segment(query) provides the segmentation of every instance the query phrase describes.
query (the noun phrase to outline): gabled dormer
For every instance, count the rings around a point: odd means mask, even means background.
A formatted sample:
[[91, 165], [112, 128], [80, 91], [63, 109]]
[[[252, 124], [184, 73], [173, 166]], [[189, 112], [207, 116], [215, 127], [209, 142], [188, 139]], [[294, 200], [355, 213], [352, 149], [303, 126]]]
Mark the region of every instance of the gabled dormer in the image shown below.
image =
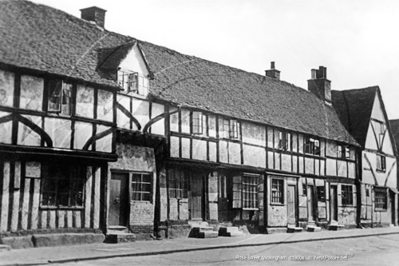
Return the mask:
[[104, 48], [99, 51], [99, 63], [98, 68], [105, 73], [115, 81], [120, 85], [121, 93], [144, 97], [148, 96], [149, 88], [149, 81], [152, 76], [143, 52], [140, 47], [138, 41], [132, 41], [116, 47]]

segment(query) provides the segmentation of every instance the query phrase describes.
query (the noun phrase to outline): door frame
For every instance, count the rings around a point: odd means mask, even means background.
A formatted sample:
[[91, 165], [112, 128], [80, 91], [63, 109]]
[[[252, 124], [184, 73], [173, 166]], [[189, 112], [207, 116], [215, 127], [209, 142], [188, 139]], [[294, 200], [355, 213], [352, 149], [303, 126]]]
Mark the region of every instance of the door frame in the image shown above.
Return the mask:
[[[189, 220], [194, 221], [202, 221], [206, 220], [206, 200], [207, 190], [206, 188], [207, 184], [206, 179], [207, 181], [207, 175], [206, 171], [200, 171], [197, 173], [190, 171], [190, 183], [189, 185], [190, 189], [188, 195], [189, 195], [188, 202], [189, 209], [190, 211], [189, 216]], [[201, 217], [199, 218], [192, 218], [192, 201], [193, 197], [192, 192], [192, 181], [194, 178], [194, 176], [202, 178], [201, 179], [202, 188], [201, 191]]]
[[[127, 198], [127, 206], [130, 206], [131, 190], [130, 192], [131, 189], [129, 184], [131, 183], [131, 177], [129, 173], [129, 171], [124, 171], [113, 169], [111, 170], [110, 171], [110, 177], [108, 185], [107, 194], [107, 202], [108, 206], [107, 217], [107, 227], [112, 226], [110, 223], [110, 219], [111, 203], [111, 197], [110, 184], [112, 179], [112, 175], [116, 174], [119, 175], [126, 175], [126, 179], [127, 189], [124, 191], [128, 194], [126, 198]], [[125, 225], [121, 225], [128, 227], [129, 223], [130, 212], [130, 208], [127, 208], [126, 213], [125, 211], [126, 218]]]
[[298, 223], [298, 209], [297, 211], [298, 205], [298, 197], [297, 186], [296, 184], [292, 184], [288, 182], [287, 183], [287, 225], [289, 221], [288, 214], [288, 194], [290, 185], [292, 188], [293, 186], [293, 191], [294, 195], [292, 197], [293, 201], [293, 205], [294, 217], [295, 222], [294, 223], [296, 227]]
[[[330, 184], [330, 221], [332, 221], [333, 220], [338, 222], [338, 184]], [[335, 210], [333, 214], [333, 210], [332, 206], [334, 205], [335, 206]], [[333, 193], [333, 190], [335, 190], [335, 193]], [[334, 197], [331, 196], [334, 194]], [[333, 201], [334, 198], [334, 203]], [[335, 218], [337, 219], [334, 219]]]

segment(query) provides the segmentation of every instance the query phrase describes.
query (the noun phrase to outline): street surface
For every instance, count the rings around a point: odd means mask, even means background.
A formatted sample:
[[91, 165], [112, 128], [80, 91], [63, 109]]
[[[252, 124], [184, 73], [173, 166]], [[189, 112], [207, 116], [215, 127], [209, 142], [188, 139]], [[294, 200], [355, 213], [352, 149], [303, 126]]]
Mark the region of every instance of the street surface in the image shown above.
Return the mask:
[[64, 263], [57, 265], [73, 266], [116, 265], [118, 266], [129, 265], [227, 265], [231, 266], [236, 265], [316, 265], [321, 265], [325, 266], [330, 265], [367, 265], [390, 266], [399, 265], [399, 234], [345, 239], [340, 239], [289, 244], [281, 244], [261, 246], [207, 250], [203, 251], [186, 252], [152, 256], [125, 257], [100, 260], [84, 261], [73, 263]]

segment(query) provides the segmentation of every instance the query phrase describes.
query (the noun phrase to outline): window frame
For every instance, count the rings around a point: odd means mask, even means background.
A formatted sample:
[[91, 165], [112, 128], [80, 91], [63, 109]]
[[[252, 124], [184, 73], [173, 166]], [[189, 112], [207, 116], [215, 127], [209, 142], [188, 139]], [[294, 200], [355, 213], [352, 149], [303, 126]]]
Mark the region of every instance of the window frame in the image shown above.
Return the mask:
[[[133, 202], [148, 202], [152, 203], [153, 199], [153, 173], [151, 172], [139, 172], [133, 171], [135, 172], [130, 172], [130, 201]], [[142, 190], [134, 190], [133, 185], [134, 184], [139, 184], [141, 189]], [[140, 182], [138, 182], [134, 181], [134, 176], [136, 175], [140, 175]], [[149, 186], [149, 191], [145, 191], [142, 189], [144, 184]], [[147, 200], [142, 198], [144, 194], [149, 194], [149, 199]], [[148, 176], [149, 178], [149, 182], [144, 182], [144, 176]], [[136, 194], [140, 195], [140, 199], [135, 199], [134, 194]]]
[[[272, 177], [270, 183], [270, 199], [271, 205], [284, 205], [285, 203], [285, 180], [281, 178], [278, 178]], [[276, 182], [276, 184], [273, 183]]]
[[317, 198], [318, 201], [322, 202], [326, 202], [326, 190], [324, 185], [322, 186], [316, 186]]
[[258, 210], [259, 208], [258, 194], [259, 190], [258, 186], [259, 182], [260, 175], [248, 173], [243, 173], [239, 175], [234, 175], [232, 179], [232, 209], [253, 210]]
[[379, 172], [386, 172], [386, 156], [381, 154], [377, 154], [376, 157], [376, 170]]
[[375, 188], [374, 191], [374, 211], [387, 211], [388, 207], [388, 194], [386, 189], [382, 188]]
[[191, 116], [192, 134], [199, 135], [205, 134], [204, 133], [204, 122], [203, 120], [205, 116], [204, 116], [203, 112], [199, 111], [192, 111]]
[[279, 130], [278, 132], [279, 137], [278, 142], [278, 149], [280, 149], [286, 151], [292, 151], [292, 135], [290, 132], [283, 130]]
[[[85, 171], [87, 171], [87, 166], [80, 166], [70, 167], [65, 164], [59, 165], [61, 164], [54, 165], [49, 164], [41, 166], [44, 167], [44, 172], [42, 169], [42, 177], [40, 197], [40, 209], [83, 209], [85, 202], [85, 198], [86, 176]], [[60, 184], [61, 180], [68, 180], [69, 189], [68, 190], [68, 205], [62, 205], [60, 202], [61, 194], [66, 194], [59, 190], [66, 184]], [[55, 194], [55, 199], [54, 205], [50, 204], [48, 198], [46, 204], [43, 203], [45, 199], [45, 194]], [[55, 182], [55, 190], [50, 191], [45, 189], [47, 179]], [[81, 200], [81, 204], [76, 204], [78, 198], [75, 198], [75, 205], [70, 202], [73, 201], [73, 197], [77, 197], [80, 195]], [[68, 169], [66, 176], [60, 177], [59, 178], [59, 174], [64, 174], [64, 172], [58, 168], [62, 166], [62, 169]], [[55, 171], [57, 175], [52, 175], [50, 171]], [[76, 193], [76, 188], [81, 188], [81, 190]]]
[[[188, 194], [190, 181], [191, 177], [191, 173], [188, 171], [180, 169], [173, 168], [168, 170], [168, 196], [169, 198], [182, 199], [188, 199]], [[176, 178], [177, 173], [179, 176], [179, 178]], [[172, 175], [173, 173], [173, 177], [172, 179]], [[179, 194], [180, 196], [177, 195]]]
[[[62, 80], [56, 79], [54, 79], [49, 81], [47, 91], [47, 111], [48, 113], [52, 113], [59, 114], [59, 115], [71, 117], [73, 114], [73, 96], [72, 98], [73, 92], [73, 84], [65, 82]], [[56, 98], [56, 100], [55, 104], [58, 105], [58, 108], [52, 108], [50, 107], [50, 103], [52, 98]], [[59, 95], [53, 96], [56, 89], [53, 88], [53, 86], [58, 86], [59, 83], [60, 85], [59, 92]], [[66, 104], [68, 112], [64, 112], [65, 108], [62, 107]], [[64, 99], [68, 103], [64, 104]]]
[[341, 202], [343, 206], [353, 206], [354, 204], [354, 202], [353, 197], [354, 199], [353, 186], [351, 185], [343, 185], [342, 183], [341, 188]]
[[305, 154], [309, 154], [319, 156], [321, 155], [320, 140], [321, 139], [309, 136], [304, 136], [304, 152]]

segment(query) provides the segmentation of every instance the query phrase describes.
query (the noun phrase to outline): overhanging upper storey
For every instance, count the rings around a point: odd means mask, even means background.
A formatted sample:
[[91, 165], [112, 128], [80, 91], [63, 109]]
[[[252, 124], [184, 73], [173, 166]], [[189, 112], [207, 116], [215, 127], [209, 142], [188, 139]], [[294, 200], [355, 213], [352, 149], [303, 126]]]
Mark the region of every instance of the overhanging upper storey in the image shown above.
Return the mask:
[[130, 42], [117, 46], [118, 47], [103, 48], [99, 50], [99, 64], [98, 66], [99, 70], [104, 72], [117, 82], [121, 89], [121, 92], [137, 96], [147, 97], [149, 90], [149, 80], [152, 76], [145, 58], [144, 54], [137, 41], [130, 41]]

